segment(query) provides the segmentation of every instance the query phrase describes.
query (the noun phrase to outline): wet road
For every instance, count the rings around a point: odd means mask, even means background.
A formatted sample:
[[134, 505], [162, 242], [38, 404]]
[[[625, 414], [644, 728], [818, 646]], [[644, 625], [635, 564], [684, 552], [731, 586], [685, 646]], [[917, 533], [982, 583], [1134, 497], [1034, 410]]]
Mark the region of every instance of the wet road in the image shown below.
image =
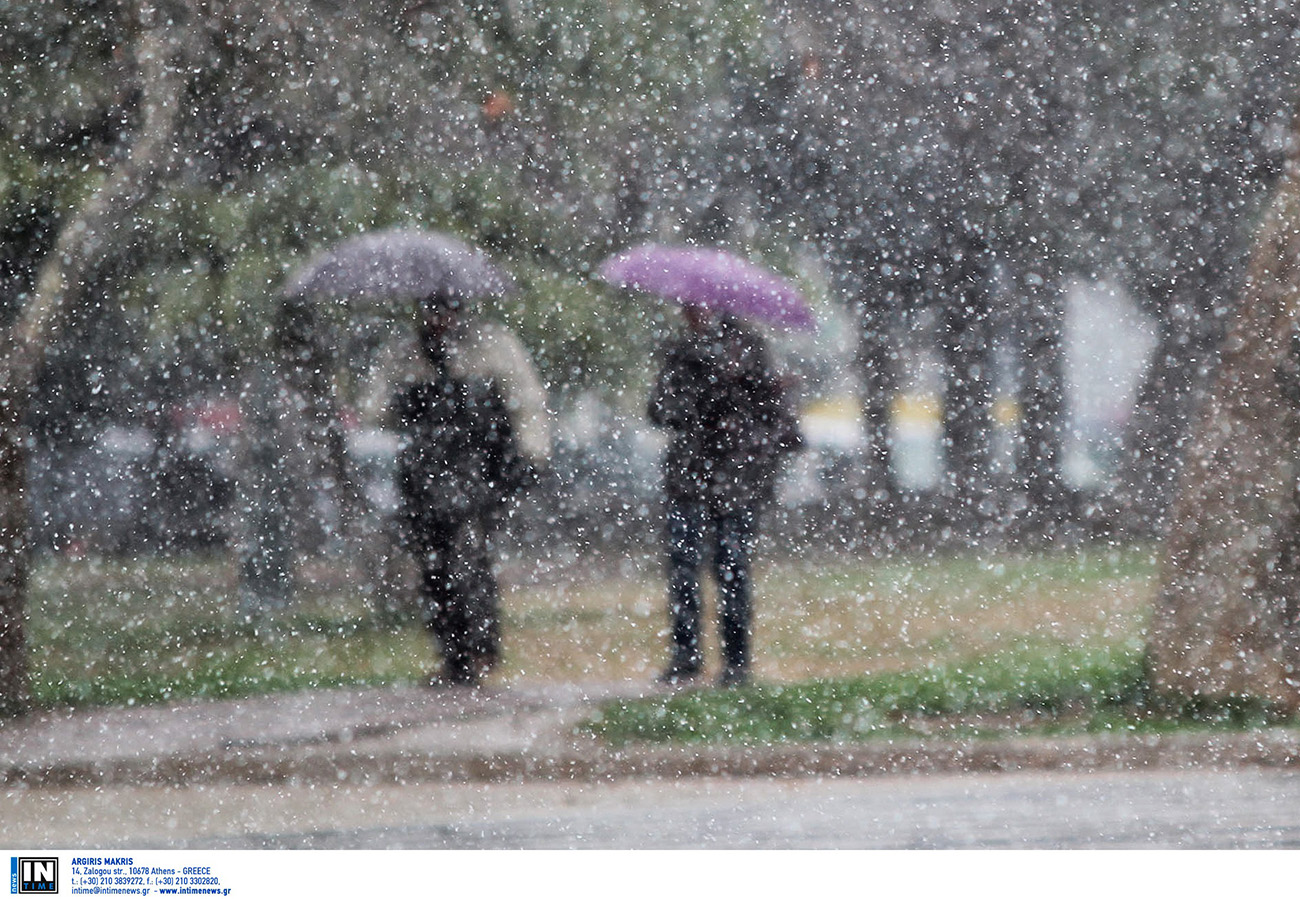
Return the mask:
[[177, 788], [22, 789], [0, 793], [1, 843], [54, 849], [120, 848], [453, 848], [817, 848], [905, 849], [922, 848], [1300, 848], [1300, 773], [1249, 770], [1071, 774], [1043, 773], [792, 780], [748, 779], [691, 779], [669, 782], [479, 784], [388, 786], [197, 786]]

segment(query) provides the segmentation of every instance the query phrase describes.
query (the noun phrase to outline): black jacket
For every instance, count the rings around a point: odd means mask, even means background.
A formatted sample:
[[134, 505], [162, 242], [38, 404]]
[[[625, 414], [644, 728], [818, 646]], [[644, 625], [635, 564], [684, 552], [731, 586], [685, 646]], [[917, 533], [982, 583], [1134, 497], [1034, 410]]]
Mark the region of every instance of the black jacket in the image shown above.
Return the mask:
[[771, 499], [782, 457], [803, 445], [796, 418], [788, 406], [782, 386], [772, 373], [763, 339], [733, 319], [723, 319], [715, 330], [706, 334], [688, 333], [667, 344], [647, 410], [651, 422], [674, 432], [664, 460], [664, 486], [669, 498], [705, 502], [715, 514], [754, 509]]
[[396, 423], [407, 439], [399, 458], [399, 482], [407, 536], [418, 548], [470, 522], [491, 523], [510, 496], [526, 485], [528, 467], [518, 453], [509, 415], [501, 398], [489, 382], [478, 380], [463, 381], [446, 374], [445, 367], [435, 379], [402, 386], [391, 403]]

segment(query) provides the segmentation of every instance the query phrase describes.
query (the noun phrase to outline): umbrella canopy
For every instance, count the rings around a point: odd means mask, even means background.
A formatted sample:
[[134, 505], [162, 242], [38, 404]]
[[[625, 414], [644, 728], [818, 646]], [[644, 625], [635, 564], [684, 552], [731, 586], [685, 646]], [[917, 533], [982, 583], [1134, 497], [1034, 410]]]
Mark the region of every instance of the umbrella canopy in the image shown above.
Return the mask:
[[489, 259], [483, 251], [445, 233], [406, 228], [398, 228], [367, 233], [344, 241], [314, 257], [291, 277], [283, 293], [290, 299], [346, 299], [374, 304], [397, 301], [411, 301], [437, 294], [466, 299], [507, 294], [514, 286], [512, 278]]
[[597, 274], [603, 280], [619, 287], [647, 292], [680, 303], [701, 306], [717, 312], [730, 313], [800, 330], [815, 330], [815, 321], [802, 294], [791, 282], [772, 271], [727, 252], [712, 248], [667, 245], [651, 243], [639, 246], [609, 258], [599, 268]]

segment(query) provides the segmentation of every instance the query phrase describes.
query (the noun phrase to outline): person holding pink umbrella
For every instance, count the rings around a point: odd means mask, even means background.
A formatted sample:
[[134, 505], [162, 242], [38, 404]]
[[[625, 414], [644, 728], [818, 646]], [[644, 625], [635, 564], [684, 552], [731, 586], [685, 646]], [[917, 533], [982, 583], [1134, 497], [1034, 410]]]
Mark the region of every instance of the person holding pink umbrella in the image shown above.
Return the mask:
[[698, 679], [704, 668], [701, 646], [701, 569], [708, 554], [718, 590], [718, 612], [722, 665], [719, 684], [730, 687], [748, 683], [751, 661], [752, 597], [750, 566], [754, 538], [763, 508], [770, 502], [783, 458], [803, 443], [783, 385], [774, 374], [767, 346], [760, 334], [745, 323], [742, 315], [792, 327], [812, 328], [812, 318], [796, 289], [782, 278], [723, 251], [651, 244], [610, 259], [599, 272], [605, 280], [626, 288], [651, 292], [682, 305], [684, 329], [663, 347], [647, 411], [651, 422], [672, 432], [663, 467], [666, 506], [665, 537], [671, 643], [669, 662], [659, 679], [674, 686]]

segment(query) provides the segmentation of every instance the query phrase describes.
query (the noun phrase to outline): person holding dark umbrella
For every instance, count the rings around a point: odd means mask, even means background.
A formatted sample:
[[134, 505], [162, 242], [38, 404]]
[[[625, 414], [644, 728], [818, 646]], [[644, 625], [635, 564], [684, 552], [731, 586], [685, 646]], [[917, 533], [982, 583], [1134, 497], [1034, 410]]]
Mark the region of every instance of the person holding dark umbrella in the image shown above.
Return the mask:
[[619, 286], [652, 292], [681, 303], [685, 328], [664, 347], [647, 409], [651, 422], [672, 432], [663, 467], [666, 514], [666, 547], [672, 655], [660, 679], [673, 686], [694, 680], [704, 669], [700, 640], [702, 562], [706, 553], [712, 555], [712, 572], [718, 587], [718, 610], [722, 664], [719, 683], [724, 686], [744, 685], [749, 679], [752, 608], [750, 558], [759, 516], [772, 497], [782, 458], [803, 444], [782, 383], [774, 374], [765, 341], [736, 312], [798, 327], [811, 327], [811, 317], [792, 287], [776, 276], [722, 251], [648, 245], [607, 261], [599, 274]]
[[404, 446], [399, 458], [399, 481], [405, 542], [421, 568], [421, 597], [426, 626], [441, 648], [444, 668], [429, 678], [433, 685], [476, 685], [500, 658], [499, 596], [488, 543], [510, 498], [532, 483], [550, 448], [543, 390], [518, 340], [508, 330], [466, 312], [459, 298], [435, 293], [418, 301], [418, 338], [413, 352], [400, 351], [392, 357], [405, 363], [397, 368], [381, 366], [383, 381], [390, 386], [389, 423], [403, 436]]
[[489, 541], [512, 497], [531, 483], [550, 453], [550, 427], [544, 389], [520, 341], [511, 331], [472, 312], [472, 300], [505, 293], [513, 282], [479, 250], [445, 234], [408, 229], [393, 229], [354, 237], [316, 259], [291, 283], [291, 296], [347, 297], [350, 302], [394, 301], [414, 306], [414, 332], [388, 344], [373, 367], [361, 400], [362, 417], [397, 431], [403, 440], [398, 462], [401, 539], [419, 566], [422, 616], [442, 655], [442, 667], [430, 676], [431, 685], [477, 685], [500, 657], [499, 599]]

